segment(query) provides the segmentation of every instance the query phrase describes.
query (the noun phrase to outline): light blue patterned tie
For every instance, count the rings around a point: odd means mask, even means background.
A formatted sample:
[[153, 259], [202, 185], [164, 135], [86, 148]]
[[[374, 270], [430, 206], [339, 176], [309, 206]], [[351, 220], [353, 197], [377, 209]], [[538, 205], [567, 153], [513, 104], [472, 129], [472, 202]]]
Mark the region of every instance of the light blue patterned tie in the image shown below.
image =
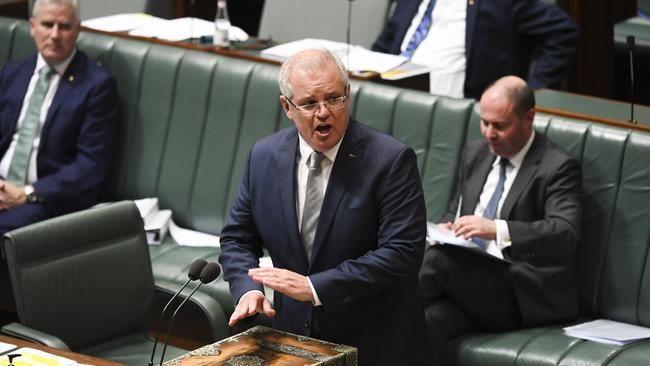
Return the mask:
[[436, 0], [430, 0], [422, 19], [419, 25], [416, 29], [411, 38], [405, 50], [400, 55], [410, 58], [414, 55], [413, 54], [422, 41], [425, 39], [428, 34], [432, 24], [432, 12], [436, 2]]
[[47, 64], [39, 72], [39, 77], [29, 100], [25, 116], [19, 129], [18, 138], [7, 176], [7, 181], [11, 182], [18, 185], [24, 185], [26, 181], [28, 167], [35, 137], [38, 130], [41, 111], [44, 99], [48, 89], [51, 77], [54, 72]]
[[[501, 158], [500, 162], [499, 179], [496, 187], [494, 192], [491, 197], [483, 213], [483, 217], [490, 220], [494, 220], [496, 216], [498, 205], [504, 190], [504, 185], [506, 178], [506, 169], [508, 165], [509, 160], [505, 158]], [[475, 237], [471, 240], [484, 250], [487, 249], [488, 242], [487, 241], [477, 237]]]
[[323, 180], [321, 164], [326, 156], [320, 152], [313, 151], [308, 159], [307, 164], [309, 168], [305, 198], [301, 226], [301, 236], [308, 260], [311, 256], [312, 248], [323, 199]]

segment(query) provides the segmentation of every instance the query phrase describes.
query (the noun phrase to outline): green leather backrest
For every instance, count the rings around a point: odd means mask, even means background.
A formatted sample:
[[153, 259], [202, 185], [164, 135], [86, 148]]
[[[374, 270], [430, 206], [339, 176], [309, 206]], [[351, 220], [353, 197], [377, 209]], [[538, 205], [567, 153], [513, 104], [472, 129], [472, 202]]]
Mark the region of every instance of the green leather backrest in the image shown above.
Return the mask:
[[59, 217], [12, 231], [3, 237], [3, 241], [19, 318], [22, 324], [56, 336], [64, 341], [71, 349], [75, 350], [137, 332], [144, 332], [148, 323], [150, 307], [154, 298], [154, 287], [149, 254], [139, 213], [133, 202], [128, 201]]

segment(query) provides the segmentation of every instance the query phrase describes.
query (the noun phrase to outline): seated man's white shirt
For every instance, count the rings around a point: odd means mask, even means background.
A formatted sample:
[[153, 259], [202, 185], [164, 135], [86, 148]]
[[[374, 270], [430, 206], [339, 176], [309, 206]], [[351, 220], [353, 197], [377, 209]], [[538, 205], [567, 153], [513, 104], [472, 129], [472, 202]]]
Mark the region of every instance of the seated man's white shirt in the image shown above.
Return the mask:
[[[430, 75], [430, 92], [437, 95], [442, 95], [460, 98], [464, 97], [464, 86], [466, 66], [465, 43], [467, 2], [455, 0], [437, 0], [433, 10], [431, 29], [425, 38], [415, 51], [411, 59], [413, 63], [425, 65], [431, 68]], [[421, 3], [417, 13], [414, 17], [402, 43], [401, 50], [405, 50], [423, 17], [429, 2], [425, 0]]]
[[[506, 179], [504, 183], [504, 190], [499, 201], [497, 208], [497, 217], [500, 217], [501, 208], [520, 169], [524, 159], [534, 139], [535, 134], [534, 130], [528, 141], [519, 152], [509, 159], [509, 163], [506, 169]], [[482, 216], [485, 209], [491, 197], [495, 190], [498, 183], [501, 157], [498, 157], [494, 162], [480, 196], [479, 201], [473, 214], [477, 216]], [[496, 245], [498, 249], [502, 250], [512, 244], [506, 220], [495, 219], [497, 228], [496, 231], [496, 240], [491, 240], [487, 245]]]
[[[31, 184], [37, 181], [37, 158], [42, 128], [44, 124], [61, 79], [76, 53], [76, 48], [71, 55], [61, 62], [52, 66], [56, 73], [51, 77], [49, 86], [43, 101], [39, 118], [39, 125], [34, 139], [28, 167], [27, 178], [27, 184]], [[34, 72], [29, 83], [28, 88], [23, 100], [23, 103], [16, 127], [16, 129], [9, 147], [0, 162], [0, 176], [7, 177], [19, 135], [19, 130], [25, 118], [29, 102], [39, 77], [39, 73], [42, 68], [46, 66], [46, 62], [39, 52]]]

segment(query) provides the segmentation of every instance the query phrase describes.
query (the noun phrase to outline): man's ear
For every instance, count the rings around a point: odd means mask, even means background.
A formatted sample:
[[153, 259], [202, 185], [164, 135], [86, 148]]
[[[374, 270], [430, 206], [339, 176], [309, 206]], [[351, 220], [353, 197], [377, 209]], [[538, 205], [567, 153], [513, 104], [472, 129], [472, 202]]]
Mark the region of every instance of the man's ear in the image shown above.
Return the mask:
[[29, 20], [30, 28], [30, 35], [33, 39], [34, 35], [34, 28], [36, 24], [36, 19], [33, 17], [32, 16]]
[[280, 95], [279, 100], [280, 98], [280, 103], [287, 117], [287, 118], [292, 119], [289, 102], [288, 101], [284, 95]]
[[525, 115], [525, 121], [531, 125], [532, 126], [535, 116], [535, 108], [528, 110]]

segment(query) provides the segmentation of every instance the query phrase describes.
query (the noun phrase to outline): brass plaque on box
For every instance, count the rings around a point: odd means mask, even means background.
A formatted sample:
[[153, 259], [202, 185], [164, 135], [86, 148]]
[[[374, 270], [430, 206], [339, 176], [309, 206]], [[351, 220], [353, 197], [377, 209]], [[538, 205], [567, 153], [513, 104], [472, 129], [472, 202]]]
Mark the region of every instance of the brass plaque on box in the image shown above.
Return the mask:
[[246, 331], [213, 344], [202, 347], [187, 354], [165, 363], [168, 366], [295, 366], [357, 366], [357, 348], [349, 346], [336, 344], [277, 330], [262, 326], [257, 326]]

